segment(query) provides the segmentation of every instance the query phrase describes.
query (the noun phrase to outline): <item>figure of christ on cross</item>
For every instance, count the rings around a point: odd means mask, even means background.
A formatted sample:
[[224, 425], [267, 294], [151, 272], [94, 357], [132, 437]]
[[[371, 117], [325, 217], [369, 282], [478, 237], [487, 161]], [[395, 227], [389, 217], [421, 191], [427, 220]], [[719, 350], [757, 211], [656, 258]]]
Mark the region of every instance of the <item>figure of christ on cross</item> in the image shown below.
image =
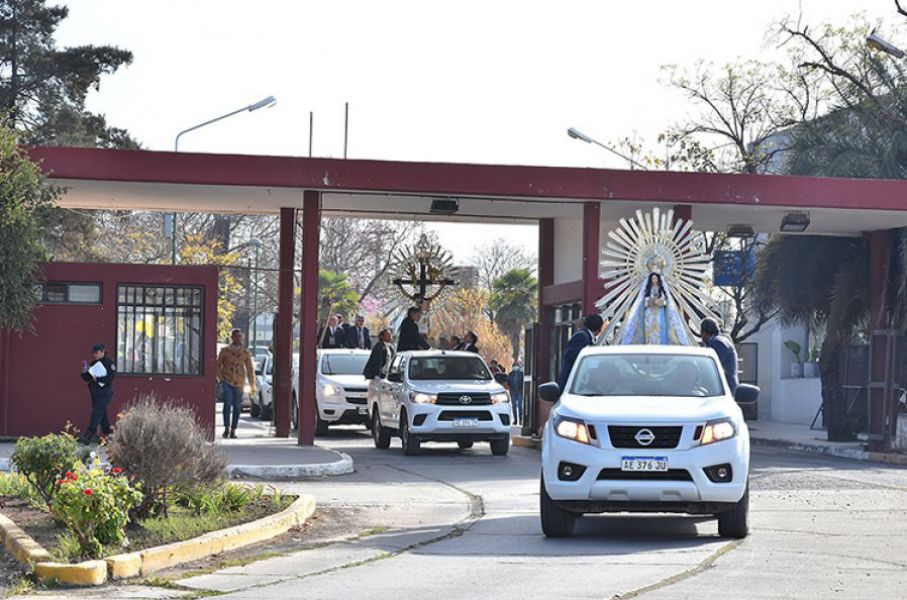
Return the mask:
[[[400, 289], [401, 293], [423, 309], [448, 286], [455, 285], [455, 281], [449, 278], [442, 278], [439, 270], [430, 266], [427, 261], [419, 260], [419, 278], [415, 277], [415, 270], [414, 265], [410, 265], [410, 275], [409, 279], [399, 278], [395, 279], [391, 282]], [[431, 287], [437, 287], [433, 294], [428, 295]], [[404, 286], [412, 286], [412, 293], [408, 292]]]

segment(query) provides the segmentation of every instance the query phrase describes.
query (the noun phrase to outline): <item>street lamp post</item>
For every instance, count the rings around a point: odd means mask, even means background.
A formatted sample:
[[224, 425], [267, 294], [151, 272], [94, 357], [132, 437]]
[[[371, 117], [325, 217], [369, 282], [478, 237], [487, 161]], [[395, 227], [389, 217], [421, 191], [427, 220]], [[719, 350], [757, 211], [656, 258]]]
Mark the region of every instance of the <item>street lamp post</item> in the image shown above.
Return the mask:
[[883, 52], [899, 59], [905, 58], [906, 53], [901, 49], [876, 34], [874, 29], [866, 39], [866, 44], [873, 49]]
[[[178, 152], [180, 138], [185, 134], [235, 115], [245, 111], [251, 112], [263, 108], [269, 108], [275, 105], [277, 101], [274, 96], [268, 96], [262, 100], [225, 114], [188, 128], [179, 132], [176, 136], [174, 142], [174, 152]], [[174, 266], [177, 262], [177, 212], [171, 214], [172, 219], [171, 243], [171, 259]]]
[[568, 136], [574, 139], [578, 139], [587, 143], [594, 144], [614, 154], [627, 161], [630, 165], [631, 169], [635, 166], [643, 170], [649, 170], [645, 166], [611, 147], [596, 140], [571, 127], [567, 131]]
[[254, 259], [254, 265], [252, 289], [252, 333], [250, 347], [254, 349], [257, 342], [257, 300], [259, 280], [259, 256], [261, 243], [259, 239], [253, 238], [249, 243], [254, 246], [255, 250]]

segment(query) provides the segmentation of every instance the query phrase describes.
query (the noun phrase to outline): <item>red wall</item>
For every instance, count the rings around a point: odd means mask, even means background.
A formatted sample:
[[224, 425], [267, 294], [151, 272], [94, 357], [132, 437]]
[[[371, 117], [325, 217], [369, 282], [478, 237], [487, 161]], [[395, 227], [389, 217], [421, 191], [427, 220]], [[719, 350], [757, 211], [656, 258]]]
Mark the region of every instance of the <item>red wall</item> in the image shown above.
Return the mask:
[[86, 385], [80, 378], [82, 360], [91, 360], [91, 345], [104, 342], [111, 357], [116, 358], [117, 284], [191, 285], [204, 287], [202, 376], [140, 376], [119, 374], [114, 383], [114, 400], [110, 410], [112, 420], [123, 408], [124, 404], [142, 394], [153, 392], [161, 398], [182, 401], [194, 407], [201, 421], [213, 431], [216, 366], [216, 334], [218, 271], [216, 267], [201, 266], [57, 263], [47, 263], [40, 266], [46, 281], [102, 283], [102, 305], [46, 304], [36, 308], [34, 334], [0, 333], [0, 434], [9, 436], [38, 435], [60, 431], [68, 421], [83, 430], [87, 425], [90, 408], [90, 400]]

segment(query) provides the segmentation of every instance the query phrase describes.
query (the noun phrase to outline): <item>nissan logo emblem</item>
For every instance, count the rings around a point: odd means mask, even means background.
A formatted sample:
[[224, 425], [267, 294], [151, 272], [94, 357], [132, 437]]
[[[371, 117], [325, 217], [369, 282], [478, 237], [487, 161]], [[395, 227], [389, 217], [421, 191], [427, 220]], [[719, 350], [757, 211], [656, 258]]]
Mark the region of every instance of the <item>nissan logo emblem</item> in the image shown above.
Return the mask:
[[645, 428], [637, 431], [634, 437], [638, 444], [642, 446], [648, 446], [652, 444], [655, 440], [655, 434], [650, 430]]
[[464, 395], [459, 398], [459, 402], [464, 405], [471, 404], [473, 398], [467, 395]]

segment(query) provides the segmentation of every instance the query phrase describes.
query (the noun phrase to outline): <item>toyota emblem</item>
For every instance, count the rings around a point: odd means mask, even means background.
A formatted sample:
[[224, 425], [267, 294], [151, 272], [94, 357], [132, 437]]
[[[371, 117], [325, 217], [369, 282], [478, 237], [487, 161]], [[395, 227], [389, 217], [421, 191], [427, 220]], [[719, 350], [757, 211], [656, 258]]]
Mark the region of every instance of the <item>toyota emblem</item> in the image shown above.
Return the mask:
[[459, 398], [459, 402], [464, 405], [471, 404], [472, 400], [472, 396], [464, 395]]
[[655, 435], [650, 429], [644, 428], [637, 431], [634, 437], [638, 444], [642, 446], [648, 446], [652, 444], [655, 440]]

